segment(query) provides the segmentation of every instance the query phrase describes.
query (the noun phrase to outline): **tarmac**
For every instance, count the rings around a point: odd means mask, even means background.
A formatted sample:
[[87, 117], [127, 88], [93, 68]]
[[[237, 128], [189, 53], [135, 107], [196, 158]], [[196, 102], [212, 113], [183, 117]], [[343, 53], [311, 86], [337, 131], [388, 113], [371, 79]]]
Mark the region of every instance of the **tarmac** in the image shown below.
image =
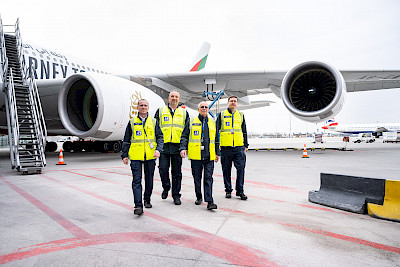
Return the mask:
[[[366, 214], [356, 214], [308, 202], [308, 191], [320, 189], [320, 172], [395, 180], [400, 180], [400, 144], [388, 144], [378, 140], [374, 143], [348, 143], [346, 151], [332, 149], [307, 151], [309, 158], [303, 158], [303, 150], [248, 150], [245, 180], [245, 192], [249, 199], [244, 201], [233, 195], [231, 199], [225, 199], [222, 171], [220, 163], [215, 164], [213, 195], [218, 210], [208, 211], [205, 203], [197, 207], [189, 160], [183, 159], [182, 205], [174, 206], [170, 193], [166, 200], [161, 199], [162, 189], [159, 174], [156, 168], [152, 200], [153, 208], [144, 210], [144, 214], [140, 216], [134, 215], [130, 168], [122, 163], [120, 154], [87, 152], [63, 154], [66, 165], [57, 167], [59, 153], [47, 153], [47, 166], [41, 175], [23, 175], [10, 168], [8, 149], [0, 149], [0, 263], [9, 266], [224, 266], [400, 266], [400, 223], [371, 217]], [[259, 147], [268, 147], [271, 140], [249, 140]]]

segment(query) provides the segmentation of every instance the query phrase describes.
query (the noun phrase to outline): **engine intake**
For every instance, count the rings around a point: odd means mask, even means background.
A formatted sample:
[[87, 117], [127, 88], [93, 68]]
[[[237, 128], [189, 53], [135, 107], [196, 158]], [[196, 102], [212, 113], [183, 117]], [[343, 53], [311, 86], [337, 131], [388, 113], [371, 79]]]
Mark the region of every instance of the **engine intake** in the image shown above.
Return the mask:
[[281, 88], [281, 95], [283, 102], [290, 112], [300, 119], [311, 122], [320, 122], [335, 116], [342, 108], [346, 91], [346, 84], [341, 74], [337, 69], [330, 65], [325, 63], [313, 61], [314, 62], [306, 62], [298, 65], [289, 71], [284, 77]]
[[58, 99], [58, 109], [61, 121], [65, 129], [72, 135], [80, 137], [106, 141], [113, 140], [122, 140], [124, 136], [125, 131], [128, 121], [137, 114], [137, 102], [141, 99], [146, 99], [151, 103], [149, 112], [152, 117], [157, 108], [164, 105], [163, 100], [156, 94], [152, 91], [136, 83], [120, 77], [97, 73], [87, 72], [72, 75], [64, 81], [59, 92]]

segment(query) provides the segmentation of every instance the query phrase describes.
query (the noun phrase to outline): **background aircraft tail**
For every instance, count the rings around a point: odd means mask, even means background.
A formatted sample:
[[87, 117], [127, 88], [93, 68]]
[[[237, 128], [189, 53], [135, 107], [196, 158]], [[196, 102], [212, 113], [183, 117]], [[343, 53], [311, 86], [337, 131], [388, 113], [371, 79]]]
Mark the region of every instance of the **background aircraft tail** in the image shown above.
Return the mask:
[[197, 71], [198, 71], [204, 68], [207, 60], [208, 55], [210, 48], [210, 44], [206, 42], [204, 42], [193, 61], [192, 65], [191, 66], [190, 72]]

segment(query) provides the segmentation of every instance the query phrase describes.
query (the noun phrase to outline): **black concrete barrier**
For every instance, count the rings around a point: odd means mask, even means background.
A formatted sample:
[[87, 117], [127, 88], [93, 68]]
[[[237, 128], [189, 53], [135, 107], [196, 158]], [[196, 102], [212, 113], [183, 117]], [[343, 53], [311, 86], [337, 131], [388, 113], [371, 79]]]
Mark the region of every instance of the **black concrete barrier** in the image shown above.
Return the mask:
[[320, 176], [321, 183], [319, 191], [309, 191], [309, 201], [315, 203], [331, 207], [362, 214], [367, 214], [367, 203], [372, 203], [382, 205], [384, 200], [385, 190], [385, 179], [368, 178], [352, 176], [333, 174], [321, 173]]

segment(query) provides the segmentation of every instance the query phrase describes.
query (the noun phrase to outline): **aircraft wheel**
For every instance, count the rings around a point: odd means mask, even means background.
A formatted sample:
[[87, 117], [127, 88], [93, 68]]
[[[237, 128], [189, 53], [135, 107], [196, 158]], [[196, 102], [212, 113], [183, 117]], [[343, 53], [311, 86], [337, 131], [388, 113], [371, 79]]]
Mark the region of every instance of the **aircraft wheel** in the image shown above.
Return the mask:
[[115, 153], [117, 153], [121, 151], [121, 143], [119, 142], [114, 142], [112, 145], [112, 151]]
[[72, 142], [68, 141], [66, 141], [65, 143], [64, 141], [63, 147], [63, 151], [68, 152], [70, 152], [72, 148]]
[[57, 150], [57, 146], [58, 147], [56, 142], [47, 142], [46, 146], [45, 147], [45, 151], [49, 152], [53, 152]]

